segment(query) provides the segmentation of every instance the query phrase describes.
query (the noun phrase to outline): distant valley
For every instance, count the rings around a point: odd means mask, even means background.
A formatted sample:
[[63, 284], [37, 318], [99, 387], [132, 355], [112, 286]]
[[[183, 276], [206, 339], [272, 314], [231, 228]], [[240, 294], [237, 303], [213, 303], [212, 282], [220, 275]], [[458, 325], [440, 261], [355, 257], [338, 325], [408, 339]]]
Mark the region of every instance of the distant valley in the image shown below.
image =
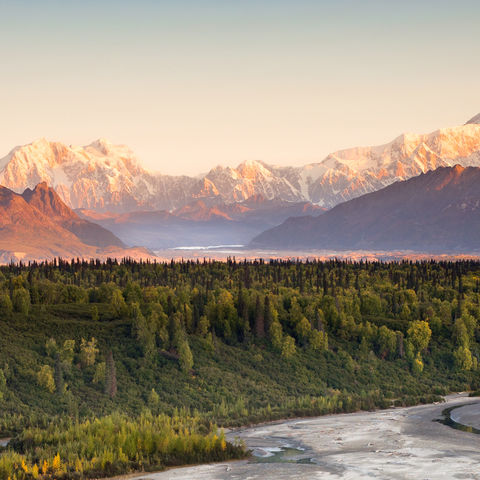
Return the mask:
[[154, 249], [194, 245], [202, 246], [228, 244], [243, 245], [249, 243], [251, 239], [269, 227], [276, 226], [288, 218], [322, 213], [325, 209], [307, 202], [290, 202], [275, 200], [267, 200], [258, 194], [242, 202], [229, 204], [213, 199], [200, 199], [173, 211], [142, 211], [119, 214], [111, 213], [106, 214], [84, 209], [77, 210], [79, 215], [108, 229], [129, 245], [142, 245]]

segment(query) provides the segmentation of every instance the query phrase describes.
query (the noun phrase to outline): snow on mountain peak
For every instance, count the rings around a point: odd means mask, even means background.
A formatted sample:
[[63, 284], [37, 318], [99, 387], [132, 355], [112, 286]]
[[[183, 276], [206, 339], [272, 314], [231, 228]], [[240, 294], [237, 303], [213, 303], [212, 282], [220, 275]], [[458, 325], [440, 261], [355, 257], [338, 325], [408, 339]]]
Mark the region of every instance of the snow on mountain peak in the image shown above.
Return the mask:
[[248, 160], [241, 163], [236, 169], [243, 178], [255, 179], [257, 176], [262, 175], [265, 177], [273, 175], [270, 171], [265, 168], [264, 164], [258, 161], [254, 160]]
[[27, 188], [32, 188], [40, 182], [45, 182], [54, 187], [65, 202], [74, 208], [82, 206], [93, 208], [100, 208], [106, 203], [123, 203], [133, 187], [134, 177], [147, 173], [139, 165], [132, 152], [126, 146], [115, 146], [103, 139], [97, 141], [85, 147], [67, 146], [58, 142], [50, 142], [43, 138], [24, 146], [15, 149], [0, 163], [3, 167], [0, 172], [0, 183], [7, 186], [15, 191], [20, 192]]
[[226, 203], [240, 202], [258, 194], [267, 199], [294, 202], [311, 202], [324, 207], [331, 207], [341, 202], [382, 188], [398, 180], [404, 180], [439, 167], [457, 164], [464, 166], [480, 166], [480, 123], [469, 123], [463, 126], [440, 129], [428, 134], [406, 133], [383, 145], [358, 147], [333, 152], [320, 162], [298, 167], [278, 167], [254, 160], [244, 161], [235, 168], [218, 166], [210, 170], [207, 174], [195, 177], [153, 174], [142, 167], [131, 150], [126, 145], [114, 145], [103, 137], [83, 147], [70, 146], [41, 139], [13, 150], [0, 161], [0, 183], [18, 192], [44, 181], [54, 188], [66, 204], [74, 208], [83, 208], [100, 211], [169, 210], [178, 209], [198, 198], [216, 198]]
[[86, 148], [90, 147], [96, 149], [102, 153], [106, 155], [108, 155], [108, 154], [110, 150], [113, 146], [113, 144], [106, 139], [104, 138], [99, 138], [91, 143], [84, 148]]

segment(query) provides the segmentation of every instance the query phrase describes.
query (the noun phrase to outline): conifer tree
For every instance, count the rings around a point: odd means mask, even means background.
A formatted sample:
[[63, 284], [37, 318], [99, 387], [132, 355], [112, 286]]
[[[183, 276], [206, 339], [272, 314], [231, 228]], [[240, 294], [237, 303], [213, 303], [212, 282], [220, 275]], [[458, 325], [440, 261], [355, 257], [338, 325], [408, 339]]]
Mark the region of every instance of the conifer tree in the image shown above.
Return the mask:
[[237, 302], [237, 308], [238, 316], [239, 318], [243, 318], [245, 309], [247, 308], [244, 296], [243, 288], [240, 286], [238, 293]]
[[397, 355], [399, 358], [403, 358], [405, 354], [404, 343], [404, 337], [402, 332], [398, 331], [396, 333], [396, 351]]
[[265, 295], [264, 304], [264, 330], [265, 332], [269, 332], [270, 326], [273, 320], [273, 315], [272, 308], [269, 295]]
[[264, 312], [262, 311], [260, 297], [258, 294], [256, 298], [255, 317], [255, 333], [258, 338], [263, 338], [265, 335], [265, 333]]

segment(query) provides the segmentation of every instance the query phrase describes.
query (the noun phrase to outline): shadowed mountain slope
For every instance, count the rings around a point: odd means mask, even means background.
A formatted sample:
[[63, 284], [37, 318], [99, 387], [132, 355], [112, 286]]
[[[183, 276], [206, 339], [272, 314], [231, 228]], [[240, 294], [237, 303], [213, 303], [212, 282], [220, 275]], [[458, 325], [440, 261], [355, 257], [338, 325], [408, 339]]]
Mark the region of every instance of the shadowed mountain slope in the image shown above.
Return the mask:
[[465, 168], [458, 165], [454, 167], [443, 167], [406, 181], [398, 182], [383, 189], [344, 203], [317, 217], [289, 218], [284, 223], [261, 234], [252, 241], [252, 246], [265, 246], [278, 248], [353, 249], [411, 250], [422, 251], [475, 251], [480, 249], [480, 168], [474, 167]]

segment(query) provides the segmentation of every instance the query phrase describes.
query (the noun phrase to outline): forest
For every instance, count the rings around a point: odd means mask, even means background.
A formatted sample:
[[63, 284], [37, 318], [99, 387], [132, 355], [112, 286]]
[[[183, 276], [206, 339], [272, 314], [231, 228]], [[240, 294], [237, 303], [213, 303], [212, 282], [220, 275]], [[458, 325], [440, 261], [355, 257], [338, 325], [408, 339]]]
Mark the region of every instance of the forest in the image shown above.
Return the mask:
[[452, 391], [479, 390], [480, 292], [480, 263], [476, 261], [373, 262], [272, 260], [240, 261], [232, 258], [225, 262], [209, 260], [158, 263], [110, 260], [106, 262], [57, 259], [52, 262], [0, 266], [0, 437], [13, 437], [0, 453], [0, 479], [59, 478], [94, 478], [144, 470], [158, 470], [169, 466], [246, 457], [245, 446], [227, 442], [221, 428], [296, 416], [317, 415], [431, 402]]

